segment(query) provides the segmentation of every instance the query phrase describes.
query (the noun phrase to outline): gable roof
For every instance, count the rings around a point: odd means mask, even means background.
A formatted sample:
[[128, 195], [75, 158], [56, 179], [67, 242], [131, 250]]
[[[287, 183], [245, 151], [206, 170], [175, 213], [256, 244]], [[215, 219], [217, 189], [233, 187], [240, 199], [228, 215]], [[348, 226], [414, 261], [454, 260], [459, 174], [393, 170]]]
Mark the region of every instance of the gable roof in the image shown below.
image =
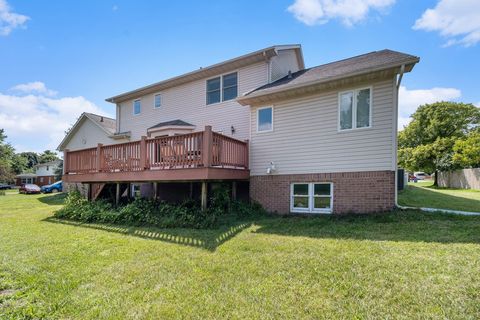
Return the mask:
[[295, 49], [300, 69], [305, 68], [303, 57], [301, 49], [301, 45], [297, 44], [292, 45], [276, 45], [269, 47], [244, 55], [228, 60], [181, 75], [146, 86], [124, 93], [106, 99], [107, 102], [118, 103], [131, 99], [137, 98], [146, 94], [149, 94], [189, 82], [228, 72], [257, 62], [266, 61], [272, 57], [277, 55], [279, 50]]
[[177, 120], [168, 121], [159, 123], [153, 126], [148, 128], [149, 129], [159, 128], [169, 126], [184, 126], [195, 127], [195, 126], [182, 120], [177, 119]]
[[57, 166], [63, 161], [61, 160], [56, 160], [52, 161], [43, 163], [39, 163], [34, 166], [36, 168], [40, 167], [41, 166]]
[[405, 65], [405, 72], [409, 72], [419, 60], [419, 57], [386, 49], [380, 51], [376, 51], [346, 59], [325, 64], [296, 72], [286, 76], [278, 80], [255, 89], [236, 99], [240, 104], [245, 105], [249, 104], [257, 99], [263, 96], [266, 100], [268, 95], [287, 91], [336, 80], [398, 67]]
[[103, 131], [105, 132], [108, 137], [114, 134], [116, 130], [116, 120], [111, 118], [91, 113], [84, 112], [81, 115], [68, 133], [61, 142], [57, 148], [57, 150], [62, 151], [83, 122], [89, 120], [99, 127]]

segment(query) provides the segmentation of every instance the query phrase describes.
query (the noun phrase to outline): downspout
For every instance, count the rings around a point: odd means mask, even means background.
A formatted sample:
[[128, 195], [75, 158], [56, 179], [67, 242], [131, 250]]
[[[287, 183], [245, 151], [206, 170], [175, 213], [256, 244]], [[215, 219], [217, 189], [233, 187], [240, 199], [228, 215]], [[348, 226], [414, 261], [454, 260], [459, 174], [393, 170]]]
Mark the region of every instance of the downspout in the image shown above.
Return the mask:
[[394, 142], [393, 151], [395, 179], [394, 185], [395, 187], [394, 201], [395, 207], [399, 208], [398, 199], [398, 108], [399, 94], [399, 90], [405, 69], [405, 65], [403, 64], [400, 69], [400, 73], [396, 82], [395, 103], [395, 117], [393, 134], [394, 136]]

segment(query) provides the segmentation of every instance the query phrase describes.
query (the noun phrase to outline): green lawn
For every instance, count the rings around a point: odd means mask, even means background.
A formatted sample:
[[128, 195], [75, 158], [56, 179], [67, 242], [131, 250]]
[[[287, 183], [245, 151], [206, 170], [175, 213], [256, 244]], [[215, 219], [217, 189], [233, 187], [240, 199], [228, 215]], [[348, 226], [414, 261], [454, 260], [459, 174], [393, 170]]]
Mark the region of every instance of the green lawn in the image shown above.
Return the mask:
[[156, 229], [64, 223], [51, 218], [52, 212], [62, 204], [61, 195], [29, 196], [10, 194], [0, 197], [0, 319], [24, 318], [73, 319], [164, 319], [172, 318], [277, 319], [413, 319], [480, 319], [480, 217], [472, 217], [422, 213], [415, 211], [396, 212], [379, 216], [296, 218], [271, 218], [233, 223], [215, 230]]
[[416, 207], [426, 207], [455, 210], [480, 212], [480, 190], [450, 189], [433, 187], [433, 181], [422, 181], [424, 182], [413, 183], [409, 183], [408, 187], [399, 193], [398, 201], [400, 205]]

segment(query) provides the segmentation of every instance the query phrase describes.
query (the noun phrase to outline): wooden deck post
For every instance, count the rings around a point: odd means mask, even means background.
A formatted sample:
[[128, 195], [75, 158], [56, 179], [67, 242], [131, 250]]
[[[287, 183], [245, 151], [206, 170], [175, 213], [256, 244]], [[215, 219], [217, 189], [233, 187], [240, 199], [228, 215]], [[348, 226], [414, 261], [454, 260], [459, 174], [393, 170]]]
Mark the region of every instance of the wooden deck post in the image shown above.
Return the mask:
[[206, 210], [207, 208], [207, 202], [208, 198], [207, 196], [208, 190], [208, 186], [206, 181], [202, 181], [201, 196], [201, 206], [202, 210]]
[[101, 151], [103, 144], [99, 143], [97, 144], [96, 157], [96, 170], [97, 172], [101, 172], [102, 166], [101, 159], [102, 161], [101, 152]]
[[207, 168], [211, 166], [212, 162], [212, 152], [213, 138], [212, 127], [210, 126], [205, 126], [205, 129], [203, 135], [202, 154], [203, 166]]
[[146, 136], [142, 136], [141, 138], [140, 145], [140, 168], [141, 170], [145, 170], [147, 166], [147, 152], [146, 141], [147, 137]]
[[250, 145], [249, 144], [249, 140], [247, 140], [249, 139], [245, 140], [246, 144], [245, 153], [245, 168], [248, 169], [249, 167], [249, 149]]
[[158, 196], [158, 182], [154, 182], [153, 185], [153, 199], [156, 200], [157, 200]]
[[116, 189], [115, 202], [115, 206], [119, 206], [118, 205], [120, 201], [120, 183], [116, 183]]
[[68, 174], [69, 170], [68, 169], [68, 155], [69, 149], [65, 149], [63, 152], [63, 175]]

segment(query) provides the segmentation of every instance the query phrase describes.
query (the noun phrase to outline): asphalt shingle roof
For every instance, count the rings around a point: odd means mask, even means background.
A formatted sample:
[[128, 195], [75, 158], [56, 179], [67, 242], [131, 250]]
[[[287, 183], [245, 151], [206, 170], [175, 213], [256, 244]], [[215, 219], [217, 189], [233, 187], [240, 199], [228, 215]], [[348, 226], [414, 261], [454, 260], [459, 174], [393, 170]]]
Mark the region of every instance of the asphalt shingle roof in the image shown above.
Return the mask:
[[346, 59], [329, 63], [306, 69], [293, 73], [289, 76], [288, 75], [276, 81], [260, 87], [246, 94], [246, 96], [253, 94], [266, 94], [272, 91], [276, 91], [284, 89], [288, 89], [293, 86], [299, 86], [312, 82], [326, 80], [341, 76], [348, 76], [384, 66], [386, 67], [396, 64], [401, 64], [404, 62], [411, 62], [420, 59], [415, 56], [386, 49], [380, 51], [376, 51]]
[[159, 123], [147, 129], [149, 129], [158, 128], [166, 126], [193, 126], [193, 125], [184, 121], [177, 119], [178, 120], [173, 120]]

